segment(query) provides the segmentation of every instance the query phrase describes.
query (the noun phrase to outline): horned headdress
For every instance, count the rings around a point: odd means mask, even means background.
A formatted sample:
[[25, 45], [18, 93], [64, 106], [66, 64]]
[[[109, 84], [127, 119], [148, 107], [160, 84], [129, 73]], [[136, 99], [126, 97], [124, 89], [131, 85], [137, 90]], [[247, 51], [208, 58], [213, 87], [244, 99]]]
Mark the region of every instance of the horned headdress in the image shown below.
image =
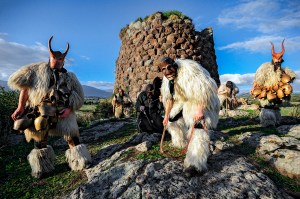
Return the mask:
[[68, 52], [69, 48], [69, 43], [67, 43], [67, 47], [64, 53], [62, 53], [59, 51], [53, 51], [51, 46], [51, 42], [53, 38], [53, 37], [52, 35], [48, 41], [48, 46], [50, 54], [50, 58], [51, 57], [58, 59], [56, 58], [62, 58], [64, 59]]
[[284, 44], [284, 40], [283, 38], [282, 45], [282, 51], [280, 53], [276, 53], [274, 47], [274, 45], [271, 41], [272, 49], [272, 57], [277, 59], [279, 59], [277, 60], [282, 59], [282, 57], [285, 51]]

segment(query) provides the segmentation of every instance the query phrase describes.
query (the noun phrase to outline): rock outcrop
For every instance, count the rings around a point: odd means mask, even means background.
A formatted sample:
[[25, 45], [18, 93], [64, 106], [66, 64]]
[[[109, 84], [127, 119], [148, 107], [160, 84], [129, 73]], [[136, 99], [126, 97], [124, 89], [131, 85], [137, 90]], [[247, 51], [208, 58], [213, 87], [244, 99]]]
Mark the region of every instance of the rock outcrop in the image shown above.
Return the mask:
[[[235, 145], [226, 143], [230, 135], [217, 131], [209, 131], [211, 139], [210, 147], [212, 154], [208, 160], [208, 171], [203, 174], [196, 174], [191, 177], [184, 176], [183, 167], [183, 159], [165, 158], [148, 159], [142, 160], [130, 159], [130, 154], [136, 154], [142, 151], [150, 150], [152, 146], [160, 142], [161, 135], [155, 133], [151, 134], [143, 133], [134, 136], [128, 141], [123, 143], [110, 145], [103, 148], [93, 157], [94, 162], [94, 166], [85, 170], [88, 179], [86, 183], [74, 190], [63, 198], [173, 198], [265, 198], [291, 199], [294, 197], [287, 194], [284, 190], [279, 187], [261, 170], [256, 166], [246, 157], [235, 152], [233, 148], [242, 143], [247, 144], [258, 150], [267, 151], [261, 148], [263, 140], [271, 140], [262, 133], [256, 133], [248, 132], [238, 135]], [[129, 122], [124, 120], [106, 124], [101, 123], [101, 126], [105, 126], [109, 129], [100, 128], [100, 126], [96, 126], [86, 130], [82, 134], [86, 141], [95, 139], [95, 137], [100, 138], [118, 127], [125, 125]], [[298, 125], [282, 128], [280, 133], [288, 134], [287, 129], [294, 129], [300, 127]], [[285, 146], [294, 146], [295, 144], [290, 142]], [[271, 146], [265, 146], [264, 148], [271, 148]]]
[[195, 60], [208, 70], [219, 86], [220, 83], [215, 52], [212, 28], [207, 28], [201, 31], [196, 31], [192, 21], [189, 19], [172, 15], [167, 19], [165, 18], [163, 13], [157, 12], [143, 21], [141, 19], [134, 22], [122, 29], [120, 33], [122, 44], [118, 58], [116, 62], [116, 70], [115, 89], [121, 87], [127, 92], [128, 92], [132, 100], [135, 101], [138, 93], [140, 92], [145, 84], [151, 83], [155, 77], [162, 77], [162, 75], [158, 69], [159, 60], [164, 56], [169, 56], [174, 59], [177, 58], [186, 58]]

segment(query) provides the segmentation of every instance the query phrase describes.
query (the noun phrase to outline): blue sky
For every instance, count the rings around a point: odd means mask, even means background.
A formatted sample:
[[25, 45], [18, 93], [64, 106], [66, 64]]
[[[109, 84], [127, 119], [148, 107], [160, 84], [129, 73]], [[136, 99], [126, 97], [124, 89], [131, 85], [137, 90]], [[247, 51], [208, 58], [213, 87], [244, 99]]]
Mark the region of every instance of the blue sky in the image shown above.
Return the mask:
[[[232, 80], [240, 87], [241, 92], [247, 92], [251, 86], [254, 74], [260, 65], [271, 60], [271, 40], [275, 45], [276, 52], [281, 51], [281, 42], [285, 37], [285, 53], [283, 66], [287, 66], [296, 72], [300, 78], [299, 58], [300, 54], [300, 0], [214, 0], [210, 1], [192, 0], [114, 0], [105, 1], [99, 0], [53, 0], [49, 1], [43, 0], [0, 0], [0, 80], [7, 80], [9, 76], [23, 65], [41, 61], [48, 61], [48, 53], [47, 44], [49, 37], [53, 34], [52, 47], [55, 50], [65, 51], [66, 42], [70, 42], [70, 49], [67, 56], [66, 69], [75, 72], [81, 83], [101, 89], [112, 89], [115, 78], [115, 65], [121, 45], [119, 34], [121, 29], [139, 17], [143, 18], [158, 11], [178, 10], [192, 19], [196, 29], [199, 31], [207, 27], [213, 27], [215, 47], [221, 82]], [[300, 91], [300, 80], [298, 79], [293, 83], [294, 91]]]

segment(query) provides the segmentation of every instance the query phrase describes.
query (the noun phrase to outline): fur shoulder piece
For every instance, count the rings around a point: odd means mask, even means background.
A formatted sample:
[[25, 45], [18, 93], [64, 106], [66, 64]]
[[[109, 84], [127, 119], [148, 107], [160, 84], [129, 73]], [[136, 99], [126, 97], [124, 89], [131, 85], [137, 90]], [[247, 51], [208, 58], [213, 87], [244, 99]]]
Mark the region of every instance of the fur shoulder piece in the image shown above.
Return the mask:
[[267, 62], [267, 63], [262, 64], [257, 70], [255, 74], [254, 81], [258, 83], [260, 85], [264, 85], [265, 82], [268, 77], [269, 79], [268, 74], [273, 73], [274, 73], [274, 66], [271, 62]]
[[67, 72], [69, 79], [68, 77], [68, 82], [67, 82], [70, 87], [72, 92], [71, 93], [69, 100], [70, 106], [71, 106], [73, 110], [79, 110], [84, 103], [84, 95], [82, 86], [76, 76], [73, 72]]
[[204, 108], [210, 105], [208, 104], [213, 104], [218, 106], [219, 101], [217, 95], [217, 90], [218, 88], [215, 81], [211, 77], [208, 71], [195, 61], [188, 59], [179, 59], [175, 61], [178, 65], [178, 74], [175, 80], [175, 95], [179, 95], [189, 100], [189, 101], [193, 101], [197, 104], [202, 104]]
[[188, 59], [177, 59], [176, 62], [179, 67], [179, 69], [178, 74], [180, 71], [184, 71], [185, 74], [191, 74], [189, 75], [198, 74], [203, 74], [210, 77], [210, 73], [203, 67], [198, 63], [195, 61]]
[[8, 86], [13, 90], [21, 90], [25, 88], [30, 88], [34, 86], [36, 78], [36, 75], [37, 71], [41, 70], [41, 68], [46, 70], [47, 66], [47, 64], [46, 62], [43, 62], [39, 63], [35, 63], [24, 66], [10, 76], [8, 80]]
[[296, 77], [297, 76], [296, 73], [287, 67], [286, 66], [283, 70], [286, 74], [290, 76], [293, 81]]

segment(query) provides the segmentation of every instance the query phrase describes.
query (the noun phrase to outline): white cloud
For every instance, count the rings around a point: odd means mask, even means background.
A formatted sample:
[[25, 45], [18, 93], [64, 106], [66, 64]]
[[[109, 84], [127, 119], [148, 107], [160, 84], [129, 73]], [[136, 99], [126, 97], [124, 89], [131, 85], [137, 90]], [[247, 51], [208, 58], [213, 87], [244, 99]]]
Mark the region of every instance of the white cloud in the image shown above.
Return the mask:
[[[254, 73], [250, 73], [246, 74], [226, 74], [220, 75], [220, 79], [221, 83], [224, 83], [230, 80], [231, 81], [235, 83], [240, 89], [240, 93], [248, 93], [250, 90], [252, 86], [254, 79]], [[300, 70], [296, 71], [293, 72], [295, 72], [297, 76], [294, 82], [292, 83], [293, 91], [299, 93], [300, 91]]]
[[286, 38], [279, 36], [259, 36], [261, 37], [256, 37], [246, 41], [232, 43], [228, 45], [220, 47], [217, 48], [220, 50], [227, 50], [229, 49], [234, 50], [238, 50], [243, 49], [247, 51], [254, 52], [259, 52], [261, 53], [270, 52], [271, 46], [270, 42], [273, 42], [275, 46], [275, 51], [280, 53], [281, 49], [281, 43], [284, 38], [285, 40], [284, 45], [286, 50], [290, 51], [288, 52], [299, 51], [300, 49], [300, 36], [294, 37]]
[[21, 44], [13, 42], [9, 42], [4, 39], [4, 37], [8, 34], [2, 33], [0, 33], [0, 79], [3, 80], [7, 80], [10, 75], [24, 65], [36, 62], [45, 61], [47, 61], [49, 56], [47, 48], [40, 43], [38, 43], [38, 42], [31, 46], [28, 46]]
[[114, 83], [112, 82], [96, 81], [88, 81], [86, 82], [82, 82], [83, 85], [86, 85], [94, 87], [100, 89], [113, 89], [114, 87]]
[[221, 83], [223, 83], [229, 81], [229, 80], [233, 82], [238, 86], [245, 86], [252, 85], [254, 78], [255, 73], [251, 73], [247, 74], [226, 74], [220, 75], [220, 79]]
[[[22, 44], [14, 42], [10, 42], [4, 39], [7, 35], [6, 33], [0, 33], [0, 80], [7, 80], [11, 74], [18, 70], [21, 67], [25, 65], [37, 62], [43, 62], [43, 61], [47, 62], [49, 59], [49, 54], [48, 47], [45, 46], [39, 42], [37, 42], [33, 45], [29, 46]], [[71, 58], [66, 58], [64, 67], [69, 67], [75, 61]]]
[[90, 57], [82, 55], [83, 56], [79, 56], [83, 59], [86, 60], [90, 60]]
[[230, 25], [239, 29], [247, 28], [253, 30], [263, 33], [269, 33], [280, 32], [286, 29], [300, 27], [300, 5], [298, 0], [285, 1], [275, 0], [271, 1], [267, 0], [246, 0], [248, 1], [243, 1], [236, 6], [223, 10], [218, 18], [218, 23], [222, 25]]

